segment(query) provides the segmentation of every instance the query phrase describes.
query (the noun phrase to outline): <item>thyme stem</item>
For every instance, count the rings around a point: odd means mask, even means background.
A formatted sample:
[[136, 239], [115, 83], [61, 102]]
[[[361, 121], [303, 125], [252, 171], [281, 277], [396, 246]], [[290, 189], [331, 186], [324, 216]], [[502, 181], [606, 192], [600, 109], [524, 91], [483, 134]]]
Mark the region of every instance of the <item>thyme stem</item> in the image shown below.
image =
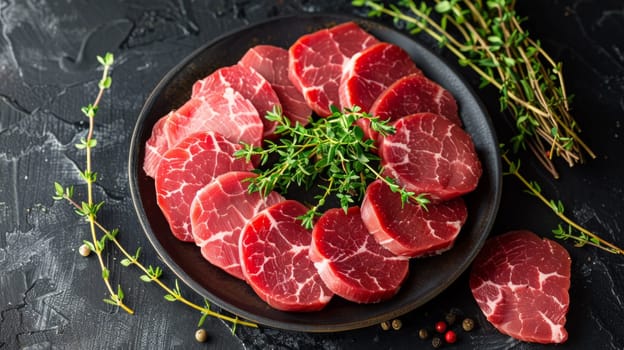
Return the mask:
[[582, 244], [589, 244], [610, 253], [617, 254], [624, 254], [624, 250], [613, 244], [603, 239], [594, 233], [576, 223], [565, 215], [559, 205], [553, 204], [556, 202], [549, 200], [542, 194], [540, 189], [536, 185], [536, 184], [526, 179], [519, 171], [519, 165], [511, 161], [504, 153], [502, 157], [509, 167], [509, 174], [513, 175], [526, 187], [530, 194], [538, 198], [541, 202], [545, 204], [564, 222], [574, 229], [591, 238], [591, 239], [584, 238], [585, 236], [580, 237], [569, 234], [563, 236], [564, 239], [571, 238]]
[[[129, 314], [134, 314], [134, 311], [123, 302], [123, 297], [112, 288], [109, 277], [109, 271], [103, 259], [102, 252], [105, 246], [98, 241], [95, 223], [97, 210], [94, 206], [93, 193], [93, 184], [96, 178], [96, 174], [92, 170], [92, 149], [95, 145], [93, 137], [95, 115], [105, 90], [110, 87], [110, 80], [109, 71], [113, 62], [112, 55], [107, 54], [105, 58], [98, 58], [102, 61], [103, 69], [102, 76], [99, 84], [99, 88], [97, 96], [94, 102], [87, 108], [85, 113], [89, 120], [89, 126], [87, 135], [83, 143], [81, 143], [79, 148], [84, 148], [86, 153], [86, 170], [82, 173], [87, 185], [87, 203], [90, 210], [84, 212], [89, 223], [92, 243], [102, 272], [102, 277], [111, 299], [113, 303], [121, 308]], [[77, 210], [85, 210], [80, 205]]]

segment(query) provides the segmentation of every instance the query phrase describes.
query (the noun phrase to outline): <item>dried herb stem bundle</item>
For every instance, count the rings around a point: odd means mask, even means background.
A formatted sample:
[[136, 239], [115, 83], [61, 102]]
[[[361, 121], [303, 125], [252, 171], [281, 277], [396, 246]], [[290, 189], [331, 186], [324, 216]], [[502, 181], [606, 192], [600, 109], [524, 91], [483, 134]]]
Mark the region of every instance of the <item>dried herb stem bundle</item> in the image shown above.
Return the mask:
[[460, 65], [469, 67], [481, 77], [481, 87], [490, 85], [499, 90], [500, 109], [511, 116], [517, 132], [510, 141], [512, 150], [530, 149], [542, 165], [557, 179], [558, 173], [553, 162], [553, 157], [560, 157], [570, 166], [583, 162], [585, 155], [595, 158], [594, 152], [579, 138], [580, 128], [571, 114], [563, 77], [561, 63], [556, 63], [541, 46], [539, 41], [533, 40], [522, 26], [523, 19], [514, 12], [515, 0], [472, 1], [468, 0], [434, 0], [432, 5], [424, 1], [402, 0], [396, 5], [385, 5], [379, 1], [355, 0], [353, 5], [370, 7], [369, 16], [388, 15], [398, 22], [404, 22], [411, 34], [423, 32], [429, 35], [455, 55]]

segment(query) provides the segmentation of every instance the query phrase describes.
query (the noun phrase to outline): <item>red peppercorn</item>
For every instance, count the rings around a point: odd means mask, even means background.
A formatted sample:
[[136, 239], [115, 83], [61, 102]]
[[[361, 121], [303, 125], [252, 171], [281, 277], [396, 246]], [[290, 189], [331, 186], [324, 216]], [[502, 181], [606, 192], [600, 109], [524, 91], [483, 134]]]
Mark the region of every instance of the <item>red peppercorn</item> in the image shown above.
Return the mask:
[[457, 336], [455, 332], [451, 330], [448, 330], [445, 334], [445, 341], [450, 344], [455, 343], [457, 339]]
[[445, 332], [447, 328], [447, 324], [443, 321], [440, 321], [435, 324], [435, 330], [439, 333], [443, 333]]

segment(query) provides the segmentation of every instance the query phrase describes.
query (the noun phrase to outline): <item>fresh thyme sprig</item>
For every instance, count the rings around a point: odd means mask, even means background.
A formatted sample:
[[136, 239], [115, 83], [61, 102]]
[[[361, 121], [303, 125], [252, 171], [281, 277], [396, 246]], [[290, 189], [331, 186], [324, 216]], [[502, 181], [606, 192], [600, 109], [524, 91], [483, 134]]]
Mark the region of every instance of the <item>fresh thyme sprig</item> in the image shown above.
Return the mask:
[[[98, 144], [93, 136], [95, 124], [94, 120], [101, 100], [105, 90], [110, 88], [112, 80], [108, 73], [114, 62], [113, 54], [108, 53], [102, 57], [98, 56], [98, 60], [103, 67], [103, 74], [99, 84], [99, 91], [94, 103], [82, 108], [82, 112], [89, 118], [89, 129], [86, 137], [81, 139], [80, 143], [75, 146], [86, 152], [86, 170], [79, 172], [87, 185], [87, 202], [79, 202], [74, 199], [74, 186], [65, 187], [58, 182], [54, 183], [55, 191], [54, 200], [66, 200], [73, 207], [78, 215], [85, 217], [89, 224], [91, 235], [91, 241], [84, 241], [91, 251], [96, 253], [102, 272], [102, 277], [110, 295], [104, 302], [118, 306], [130, 314], [135, 312], [123, 303], [124, 295], [120, 285], [115, 292], [109, 282], [110, 269], [104, 264], [103, 252], [107, 242], [111, 242], [126, 257], [120, 261], [123, 266], [134, 265], [145, 274], [139, 276], [143, 282], [154, 282], [166, 292], [164, 298], [169, 301], [178, 301], [200, 312], [201, 316], [198, 327], [202, 325], [205, 319], [209, 316], [221, 319], [233, 324], [232, 330], [233, 332], [237, 324], [257, 328], [257, 324], [221, 314], [212, 310], [209, 303], [204, 299], [204, 306], [200, 306], [183, 297], [177, 279], [174, 288], [167, 286], [160, 278], [163, 272], [162, 268], [143, 265], [139, 260], [141, 248], [138, 248], [134, 254], [130, 254], [121, 244], [117, 238], [119, 231], [118, 229], [107, 230], [97, 219], [97, 214], [105, 202], [94, 203], [93, 196], [93, 186], [97, 179], [97, 174], [92, 169], [92, 163], [91, 150]], [[97, 230], [101, 230], [102, 236], [98, 239]]]
[[[84, 150], [86, 154], [86, 166], [85, 170], [80, 172], [81, 178], [86, 182], [87, 188], [87, 201], [79, 204], [75, 202], [75, 210], [77, 214], [84, 217], [88, 221], [91, 234], [91, 241], [84, 240], [84, 243], [96, 254], [101, 270], [101, 276], [110, 296], [102, 301], [119, 307], [130, 314], [135, 312], [123, 302], [124, 294], [120, 285], [114, 290], [109, 280], [110, 271], [104, 261], [102, 252], [105, 248], [106, 240], [114, 236], [116, 232], [106, 235], [100, 239], [97, 238], [96, 225], [95, 223], [97, 214], [102, 206], [103, 202], [95, 203], [93, 197], [93, 186], [97, 179], [97, 173], [92, 170], [92, 160], [91, 151], [97, 144], [97, 140], [93, 137], [94, 129], [94, 120], [101, 100], [105, 91], [110, 88], [112, 81], [109, 73], [114, 61], [114, 57], [110, 52], [105, 55], [96, 57], [103, 68], [102, 76], [98, 84], [99, 90], [97, 95], [93, 103], [81, 109], [84, 114], [89, 120], [89, 127], [86, 137], [81, 138], [80, 142], [74, 146], [78, 149]], [[72, 197], [74, 192], [72, 187], [65, 188], [60, 184], [55, 181], [55, 200], [66, 200], [73, 201]]]
[[[207, 300], [203, 307], [196, 304], [183, 297], [177, 280], [175, 280], [175, 287], [172, 288], [166, 285], [160, 278], [163, 272], [162, 268], [158, 266], [155, 267], [151, 265], [145, 266], [139, 260], [141, 249], [139, 246], [134, 254], [130, 254], [121, 244], [116, 238], [119, 231], [116, 229], [108, 230], [98, 221], [94, 219], [94, 224], [103, 234], [97, 245], [102, 246], [108, 241], [112, 242], [124, 257], [120, 262], [122, 266], [127, 267], [133, 265], [144, 273], [140, 278], [142, 281], [147, 283], [154, 282], [166, 292], [164, 298], [169, 301], [178, 301], [198, 311], [202, 314], [198, 328], [207, 316], [211, 316], [217, 318], [230, 322], [235, 326], [238, 324], [251, 327], [257, 327], [257, 324], [221, 314], [211, 310]], [[78, 211], [82, 210], [81, 205], [72, 199], [73, 187], [64, 188], [59, 184], [55, 184], [57, 194], [54, 199], [63, 199], [67, 201]], [[92, 249], [94, 246], [87, 240], [86, 244]]]
[[[257, 324], [221, 314], [211, 310], [209, 304], [205, 299], [203, 307], [196, 304], [183, 297], [177, 280], [175, 280], [175, 285], [174, 289], [164, 284], [160, 278], [163, 272], [162, 268], [158, 266], [155, 267], [151, 265], [145, 266], [139, 260], [141, 250], [140, 246], [134, 254], [130, 254], [121, 244], [117, 239], [118, 229], [107, 230], [101, 223], [94, 219], [94, 224], [103, 234], [97, 245], [103, 246], [106, 241], [112, 242], [115, 246], [124, 256], [120, 263], [126, 267], [133, 265], [144, 273], [140, 278], [142, 281], [147, 283], [154, 282], [166, 292], [164, 298], [169, 301], [178, 301], [200, 312], [202, 315], [198, 328], [208, 315], [214, 317], [230, 322], [235, 326], [238, 324], [251, 327], [257, 327]], [[55, 184], [57, 194], [54, 198], [67, 200], [78, 211], [82, 210], [80, 205], [70, 197], [73, 192], [73, 187], [64, 188], [59, 184]], [[91, 242], [84, 242], [92, 249], [94, 248]]]
[[537, 197], [540, 201], [546, 205], [563, 221], [568, 225], [567, 230], [560, 223], [557, 228], [552, 230], [555, 238], [563, 240], [571, 239], [575, 242], [575, 247], [581, 247], [585, 245], [590, 245], [610, 253], [617, 254], [624, 254], [624, 250], [613, 244], [599, 237], [599, 236], [578, 224], [564, 214], [564, 204], [559, 200], [547, 199], [542, 193], [541, 187], [537, 182], [528, 180], [519, 172], [520, 166], [520, 161], [511, 161], [507, 155], [503, 153], [502, 158], [508, 164], [508, 169], [504, 175], [513, 175], [527, 188], [526, 192], [531, 195]]
[[[403, 201], [412, 200], [424, 206], [429, 202], [425, 194], [415, 194], [400, 187], [393, 179], [383, 176], [378, 156], [373, 152], [376, 146], [374, 140], [365, 138], [363, 130], [355, 124], [356, 120], [363, 118], [369, 120], [372, 129], [383, 135], [394, 133], [394, 128], [386, 122], [361, 111], [360, 107], [346, 108], [342, 111], [332, 106], [330, 116], [313, 120], [306, 128], [298, 123], [293, 124], [277, 109], [267, 114], [266, 118], [277, 123], [275, 133], [281, 136], [277, 142], [267, 140], [265, 148], [257, 147], [248, 144], [234, 155], [248, 160], [259, 157], [261, 167], [271, 162], [267, 169], [259, 171], [259, 176], [250, 179], [249, 191], [259, 191], [266, 195], [275, 188], [285, 193], [291, 185], [303, 186], [306, 190], [315, 184], [324, 192], [314, 197], [316, 202], [301, 219], [303, 227], [312, 228], [320, 209], [332, 194], [346, 212], [349, 205], [362, 198], [370, 181], [380, 179], [390, 186], [391, 190], [400, 193]], [[277, 155], [278, 159], [274, 162], [269, 161], [271, 155]]]
[[354, 0], [353, 5], [370, 7], [369, 17], [388, 15], [396, 22], [404, 22], [412, 35], [423, 31], [456, 56], [460, 65], [469, 67], [481, 77], [482, 86], [492, 85], [500, 91], [500, 108], [513, 118], [517, 133], [510, 141], [513, 151], [529, 148], [544, 167], [557, 179], [558, 173], [553, 162], [553, 157], [561, 157], [570, 166], [582, 162], [585, 154], [595, 159], [594, 152], [579, 138], [580, 129], [569, 110], [569, 104], [562, 73], [562, 64], [554, 61], [541, 46], [539, 41], [532, 40], [522, 26], [523, 19], [518, 16], [514, 10], [515, 0], [435, 0], [430, 2], [407, 0], [399, 0], [397, 5], [385, 5], [380, 1]]
[[[163, 270], [159, 267], [153, 267], [150, 265], [146, 268], [139, 260], [140, 248], [132, 255], [114, 238], [113, 242], [125, 257], [121, 262], [122, 265], [127, 267], [133, 265], [140, 269], [144, 274], [140, 276], [141, 280], [148, 283], [153, 282], [163, 289], [167, 293], [163, 297], [168, 301], [173, 302], [178, 301], [198, 311], [202, 314], [198, 327], [202, 325], [206, 317], [209, 316], [224, 320], [233, 324], [233, 331], [236, 325], [242, 325], [256, 328], [257, 324], [243, 320], [238, 319], [238, 317], [231, 317], [211, 310], [210, 305], [207, 300], [204, 300], [204, 306], [200, 306], [188, 300], [182, 294], [176, 278], [174, 288], [169, 287], [160, 280]], [[101, 226], [97, 226], [106, 234], [107, 230]]]

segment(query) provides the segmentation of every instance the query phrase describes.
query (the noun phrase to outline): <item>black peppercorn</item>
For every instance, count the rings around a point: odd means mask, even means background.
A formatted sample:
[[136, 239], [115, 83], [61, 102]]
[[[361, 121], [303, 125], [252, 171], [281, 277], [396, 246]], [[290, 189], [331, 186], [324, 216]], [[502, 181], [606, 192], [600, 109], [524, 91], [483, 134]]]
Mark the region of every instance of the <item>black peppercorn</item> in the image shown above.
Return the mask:
[[421, 329], [420, 329], [418, 334], [420, 339], [425, 340], [429, 338], [429, 333], [427, 329], [423, 328]]
[[436, 349], [441, 347], [443, 343], [441, 338], [436, 336], [432, 338], [432, 343], [431, 343], [434, 348], [436, 348]]
[[453, 312], [450, 312], [445, 315], [445, 319], [447, 323], [449, 326], [454, 324], [456, 320], [457, 315]]

